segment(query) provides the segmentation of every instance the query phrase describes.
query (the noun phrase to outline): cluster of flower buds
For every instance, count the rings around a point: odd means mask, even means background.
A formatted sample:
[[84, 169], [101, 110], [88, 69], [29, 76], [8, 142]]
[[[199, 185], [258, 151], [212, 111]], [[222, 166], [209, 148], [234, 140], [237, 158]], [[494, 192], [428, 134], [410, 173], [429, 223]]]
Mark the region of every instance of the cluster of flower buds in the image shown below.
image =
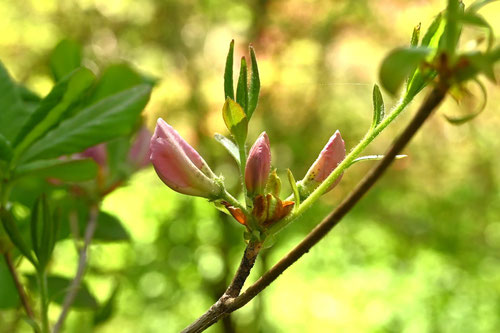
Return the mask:
[[[251, 71], [249, 80], [245, 56], [241, 58], [240, 73], [235, 94], [233, 84], [233, 76], [232, 67], [234, 47], [234, 41], [231, 41], [224, 76], [224, 90], [226, 100], [222, 110], [223, 119], [235, 142], [220, 135], [218, 140], [235, 158], [240, 165], [245, 196], [245, 205], [238, 202], [225, 190], [221, 177], [217, 177], [198, 153], [169, 125], [159, 118], [150, 145], [151, 161], [160, 179], [174, 191], [189, 195], [204, 197], [221, 204], [240, 223], [246, 226], [250, 231], [256, 228], [263, 230], [286, 217], [297, 204], [293, 201], [280, 199], [281, 182], [274, 169], [271, 173], [271, 150], [268, 136], [265, 131], [259, 136], [246, 157], [245, 144], [247, 138], [248, 124], [257, 105], [260, 88], [260, 82], [257, 62], [253, 48], [250, 45]], [[325, 180], [345, 157], [345, 146], [340, 134], [336, 131], [302, 180], [296, 183], [290, 178], [296, 199], [304, 200]], [[341, 174], [328, 189], [331, 190], [340, 180]]]

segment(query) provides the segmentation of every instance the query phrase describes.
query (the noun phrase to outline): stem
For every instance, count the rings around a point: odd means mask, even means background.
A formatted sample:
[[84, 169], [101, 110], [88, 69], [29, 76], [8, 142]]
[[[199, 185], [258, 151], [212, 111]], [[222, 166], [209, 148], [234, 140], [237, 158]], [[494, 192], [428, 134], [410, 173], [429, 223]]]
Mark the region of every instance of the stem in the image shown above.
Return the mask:
[[84, 243], [80, 251], [80, 255], [76, 274], [70, 286], [65, 298], [60, 315], [53, 329], [53, 333], [58, 333], [62, 326], [76, 297], [82, 281], [85, 271], [87, 265], [88, 249], [91, 242], [97, 226], [97, 220], [99, 208], [97, 204], [92, 204], [90, 208], [90, 214], [85, 233]]
[[240, 169], [240, 179], [242, 187], [242, 192], [244, 195], [246, 206], [248, 209], [251, 205], [249, 199], [247, 195], [247, 191], [245, 181], [245, 170], [246, 162], [247, 158], [245, 149], [244, 144], [240, 144], [242, 145], [238, 145], [240, 160], [240, 165], [239, 163]]
[[[319, 224], [292, 250], [243, 293], [223, 306], [219, 305], [220, 300], [210, 308], [211, 309], [191, 325], [184, 332], [200, 332], [214, 324], [222, 317], [240, 308], [246, 304], [280, 276], [285, 270], [293, 264], [312, 248], [316, 244], [327, 235], [327, 234], [357, 203], [376, 182], [380, 178], [399, 152], [404, 148], [430, 115], [440, 104], [443, 100], [447, 91], [447, 86], [438, 86], [431, 91], [411, 121], [407, 126], [401, 135], [394, 143], [382, 159], [360, 182], [356, 187], [333, 212], [329, 215]], [[196, 329], [190, 330], [189, 329], [195, 325]], [[389, 117], [393, 116], [392, 112]], [[397, 108], [393, 113], [397, 112]]]
[[17, 271], [9, 251], [3, 254], [10, 273], [13, 279], [15, 286], [20, 298], [22, 304], [28, 317], [34, 322], [35, 321], [34, 317], [34, 313], [29, 302], [29, 300], [17, 273]]
[[215, 304], [211, 306], [209, 310], [190, 325], [183, 330], [182, 333], [190, 333], [201, 332], [212, 325], [224, 316], [234, 300], [238, 297], [245, 282], [249, 274], [262, 247], [263, 242], [251, 239], [246, 248], [240, 264], [231, 283], [223, 294]]
[[402, 98], [387, 117], [377, 126], [369, 130], [362, 140], [358, 144], [322, 183], [290, 214], [282, 220], [274, 224], [269, 230], [268, 234], [274, 234], [289, 224], [307, 210], [320, 198], [333, 183], [353, 162], [366, 148], [381, 132], [400, 115], [412, 100], [407, 98]]
[[247, 210], [245, 206], [244, 206], [235, 198], [226, 190], [225, 190], [223, 194], [223, 199], [230, 203], [233, 206], [239, 208], [248, 216]]
[[49, 304], [48, 291], [47, 278], [45, 270], [38, 272], [38, 279], [41, 301], [40, 299], [41, 305], [42, 330], [42, 333], [49, 333], [50, 331], [48, 316], [48, 308]]

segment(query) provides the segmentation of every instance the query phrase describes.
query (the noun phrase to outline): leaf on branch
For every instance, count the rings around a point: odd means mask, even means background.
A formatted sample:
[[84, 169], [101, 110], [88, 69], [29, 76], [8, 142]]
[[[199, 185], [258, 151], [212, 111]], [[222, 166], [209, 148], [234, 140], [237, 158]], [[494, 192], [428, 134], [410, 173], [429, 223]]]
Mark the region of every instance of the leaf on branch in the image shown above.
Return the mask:
[[221, 144], [229, 153], [235, 160], [236, 161], [238, 165], [240, 165], [240, 161], [239, 152], [238, 148], [234, 142], [228, 138], [218, 133], [217, 132], [214, 136], [215, 140]]
[[257, 106], [259, 97], [260, 89], [260, 80], [258, 67], [255, 53], [254, 48], [250, 45], [251, 69], [251, 74], [249, 86], [248, 99], [248, 105], [247, 116], [249, 120], [251, 118]]
[[234, 46], [234, 41], [233, 39], [230, 43], [229, 51], [227, 56], [226, 61], [224, 76], [224, 87], [225, 99], [230, 98], [234, 100], [233, 74], [233, 68]]
[[236, 101], [241, 107], [244, 111], [248, 117], [248, 79], [247, 74], [248, 76], [247, 66], [245, 57], [241, 57], [241, 64], [239, 77], [237, 85], [236, 97]]
[[374, 108], [373, 113], [372, 128], [374, 128], [384, 119], [385, 115], [385, 108], [383, 98], [380, 91], [379, 87], [375, 83], [373, 90], [373, 106]]
[[231, 99], [227, 98], [224, 104], [223, 109], [223, 118], [227, 128], [234, 137], [236, 141], [240, 146], [244, 145], [247, 135], [248, 125], [248, 120], [246, 115], [242, 107], [237, 103]]

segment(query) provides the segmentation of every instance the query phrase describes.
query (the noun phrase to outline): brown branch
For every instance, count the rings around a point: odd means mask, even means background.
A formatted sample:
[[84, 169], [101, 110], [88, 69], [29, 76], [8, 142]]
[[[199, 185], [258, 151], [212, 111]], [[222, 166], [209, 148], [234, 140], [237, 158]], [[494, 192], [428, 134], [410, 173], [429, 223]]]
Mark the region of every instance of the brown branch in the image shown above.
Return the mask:
[[250, 240], [244, 252], [244, 255], [232, 281], [224, 293], [215, 304], [211, 306], [209, 310], [181, 332], [188, 333], [201, 332], [216, 322], [228, 313], [227, 309], [240, 293], [241, 290], [254, 264], [260, 250], [262, 246], [262, 242]]
[[28, 317], [34, 321], [35, 319], [34, 313], [32, 309], [27, 295], [17, 273], [14, 263], [11, 256], [9, 252], [5, 252], [4, 257], [8, 268], [14, 281], [14, 283], [20, 298], [22, 304]]
[[58, 333], [62, 326], [76, 297], [84, 276], [87, 264], [88, 250], [96, 229], [99, 210], [98, 205], [94, 204], [90, 207], [89, 217], [85, 232], [83, 247], [80, 250], [80, 255], [76, 274], [69, 288], [63, 303], [61, 313], [53, 329], [53, 333]]
[[[311, 249], [316, 244], [327, 235], [330, 230], [337, 225], [342, 218], [348, 213], [376, 182], [383, 174], [393, 161], [396, 155], [400, 153], [416, 133], [421, 127], [425, 121], [440, 104], [443, 100], [447, 91], [447, 87], [439, 86], [432, 90], [418, 110], [414, 117], [402, 133], [387, 152], [384, 157], [360, 182], [335, 210], [331, 213], [319, 224], [292, 250], [268, 271], [242, 294], [229, 302], [225, 302], [224, 306], [218, 305], [219, 301], [211, 307], [209, 311], [182, 332], [201, 332], [215, 323], [224, 316], [240, 308], [246, 304], [262, 291], [275, 280], [289, 267], [293, 264]], [[189, 330], [195, 323], [199, 324], [195, 330]]]

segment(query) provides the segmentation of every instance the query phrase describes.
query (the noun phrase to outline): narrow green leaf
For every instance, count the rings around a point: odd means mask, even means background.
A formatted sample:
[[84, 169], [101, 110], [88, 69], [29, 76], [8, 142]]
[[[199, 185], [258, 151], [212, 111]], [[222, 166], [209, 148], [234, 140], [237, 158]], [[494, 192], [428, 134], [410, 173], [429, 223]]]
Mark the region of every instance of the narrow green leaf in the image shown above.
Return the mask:
[[50, 160], [41, 160], [28, 163], [21, 165], [15, 170], [14, 179], [18, 179], [22, 177], [33, 176], [44, 178], [54, 178], [68, 182], [75, 182], [91, 180], [97, 177], [98, 167], [94, 160], [90, 158], [85, 159], [71, 160], [52, 159]]
[[234, 137], [239, 146], [244, 145], [247, 135], [248, 121], [244, 111], [240, 105], [229, 98], [227, 98], [224, 104], [223, 109], [223, 118], [226, 125], [229, 130]]
[[[347, 167], [349, 167], [359, 162], [368, 161], [375, 161], [380, 160], [384, 158], [384, 155], [369, 155], [365, 156], [359, 157], [353, 160]], [[398, 159], [406, 158], [408, 156], [406, 155], [396, 155], [395, 157], [396, 161]]]
[[289, 168], [287, 171], [288, 180], [292, 189], [295, 203], [294, 210], [295, 210], [299, 207], [300, 203], [300, 196], [299, 191], [296, 184], [296, 181], [291, 170]]
[[106, 212], [100, 211], [98, 217], [98, 221], [96, 230], [94, 236], [94, 240], [98, 241], [107, 242], [130, 241], [130, 236], [128, 232], [122, 224], [120, 220], [115, 216]]
[[80, 152], [99, 143], [110, 140], [117, 137], [130, 134], [134, 128], [139, 118], [141, 112], [147, 103], [151, 89], [151, 86], [147, 84], [142, 84], [103, 99], [96, 103], [81, 110], [78, 114], [71, 118], [65, 120], [56, 128], [51, 131], [45, 136], [31, 146], [24, 157], [26, 161], [37, 159], [46, 159], [53, 158], [68, 154]]
[[466, 12], [471, 13], [475, 13], [483, 7], [498, 0], [477, 0], [469, 6], [466, 11]]
[[414, 27], [412, 35], [410, 42], [410, 46], [416, 47], [418, 46], [420, 33], [421, 27], [421, 23], [418, 24], [418, 25]]
[[22, 100], [18, 86], [13, 80], [6, 69], [0, 61], [0, 133], [8, 140], [12, 142], [20, 129], [23, 125], [30, 114], [29, 110], [23, 107]]
[[27, 149], [38, 139], [44, 135], [52, 128], [58, 124], [65, 112], [81, 98], [83, 93], [90, 87], [94, 80], [94, 75], [88, 69], [80, 68], [73, 72], [55, 86], [49, 94], [41, 103], [39, 107], [31, 116], [26, 124], [24, 125], [13, 144], [14, 148], [13, 159], [15, 162], [23, 152]]
[[56, 239], [55, 238], [56, 235], [54, 222], [46, 196], [42, 194], [36, 201], [32, 209], [31, 224], [31, 236], [33, 248], [38, 260], [39, 265], [38, 268], [40, 271], [44, 271], [46, 266], [50, 260]]
[[441, 13], [437, 15], [428, 28], [422, 39], [421, 47], [422, 46], [437, 47], [440, 38], [444, 30], [443, 16]]
[[117, 284], [116, 284], [107, 300], [105, 301], [103, 305], [99, 307], [94, 316], [93, 323], [97, 326], [105, 323], [111, 319], [115, 311], [115, 301], [118, 294], [119, 289], [119, 285]]
[[445, 50], [449, 57], [453, 59], [456, 53], [456, 48], [458, 44], [460, 38], [461, 32], [461, 26], [459, 23], [459, 17], [463, 15], [464, 9], [463, 3], [458, 0], [448, 0], [448, 5], [445, 11], [446, 13], [446, 23], [443, 34], [442, 39], [442, 43], [439, 48]]
[[253, 46], [250, 46], [251, 68], [251, 74], [249, 86], [248, 97], [248, 105], [247, 116], [249, 120], [252, 116], [257, 106], [259, 97], [260, 89], [260, 79], [257, 61], [255, 53]]
[[4, 228], [9, 237], [12, 242], [25, 257], [36, 267], [37, 263], [30, 250], [30, 249], [25, 242], [21, 235], [14, 219], [10, 212], [4, 209], [0, 209], [0, 218], [2, 222]]
[[82, 59], [82, 48], [79, 44], [74, 41], [68, 40], [67, 39], [59, 42], [52, 52], [50, 59], [50, 65], [52, 72], [54, 78], [56, 82], [60, 80], [65, 76], [70, 73], [74, 70], [80, 67]]
[[217, 132], [214, 136], [215, 140], [221, 144], [229, 153], [235, 160], [236, 161], [238, 165], [240, 165], [240, 161], [239, 152], [238, 148], [234, 142], [228, 138], [218, 133]]
[[[62, 304], [72, 281], [71, 279], [57, 275], [51, 275], [47, 277], [48, 292], [50, 301], [54, 301], [58, 304]], [[98, 303], [95, 297], [91, 293], [86, 283], [84, 281], [79, 288], [73, 304], [73, 308], [84, 309], [98, 309]], [[38, 290], [38, 285], [36, 276], [28, 273], [27, 277], [31, 289]]]
[[241, 64], [239, 77], [237, 85], [236, 97], [236, 101], [242, 108], [248, 117], [248, 77], [247, 66], [245, 57], [241, 57]]
[[400, 87], [411, 72], [430, 54], [432, 50], [427, 48], [421, 47], [418, 48], [410, 47], [398, 48], [389, 53], [383, 61], [380, 70], [380, 80], [382, 85], [387, 91], [393, 95], [395, 95]]
[[373, 90], [373, 105], [374, 109], [373, 113], [372, 128], [374, 128], [384, 119], [385, 115], [385, 108], [383, 98], [379, 88], [375, 83]]
[[234, 46], [234, 41], [233, 39], [230, 43], [229, 51], [227, 56], [226, 61], [224, 76], [224, 87], [225, 99], [230, 98], [234, 100], [234, 96], [233, 75], [233, 68]]

